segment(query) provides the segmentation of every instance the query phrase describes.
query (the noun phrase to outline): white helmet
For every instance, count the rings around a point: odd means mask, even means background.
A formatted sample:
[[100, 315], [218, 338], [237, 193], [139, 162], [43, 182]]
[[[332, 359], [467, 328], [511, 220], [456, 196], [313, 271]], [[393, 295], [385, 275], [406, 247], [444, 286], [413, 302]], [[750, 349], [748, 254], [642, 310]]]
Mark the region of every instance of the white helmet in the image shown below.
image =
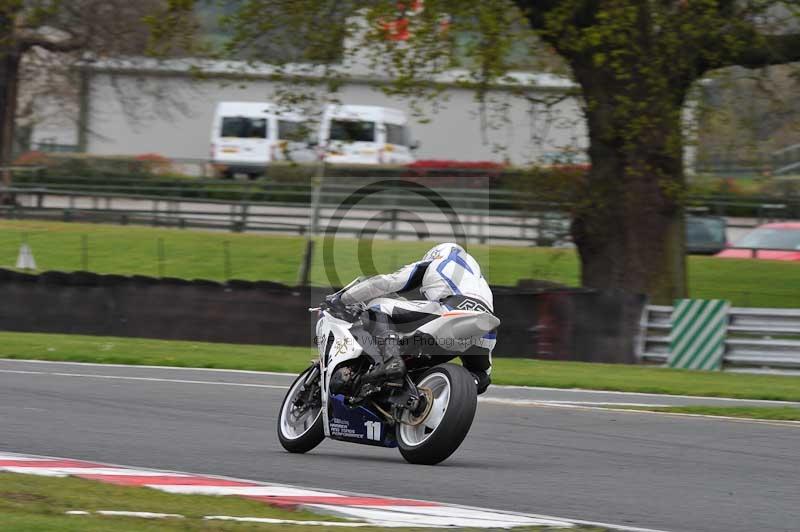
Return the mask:
[[442, 243], [437, 245], [432, 248], [423, 256], [422, 261], [431, 261], [449, 256], [454, 248], [461, 252], [466, 251], [458, 244], [449, 242], [447, 243]]

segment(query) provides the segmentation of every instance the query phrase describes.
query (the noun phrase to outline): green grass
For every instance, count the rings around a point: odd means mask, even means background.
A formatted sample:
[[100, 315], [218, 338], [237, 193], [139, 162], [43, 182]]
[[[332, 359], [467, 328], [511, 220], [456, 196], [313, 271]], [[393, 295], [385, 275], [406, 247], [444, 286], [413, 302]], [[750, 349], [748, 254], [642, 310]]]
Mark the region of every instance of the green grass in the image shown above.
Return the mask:
[[800, 421], [800, 408], [790, 407], [721, 407], [697, 405], [695, 406], [655, 407], [622, 407], [627, 409], [660, 412], [692, 414], [715, 416], [735, 417], [740, 418], [769, 420], [790, 421]]
[[[0, 473], [0, 529], [4, 532], [241, 532], [255, 531], [326, 532], [348, 530], [347, 528], [311, 525], [265, 524], [204, 521], [202, 517], [208, 515], [222, 515], [242, 517], [265, 517], [294, 520], [338, 521], [340, 519], [298, 511], [280, 510], [261, 503], [241, 498], [169, 494], [146, 488], [117, 486], [75, 478], [56, 478], [6, 473]], [[91, 511], [106, 510], [142, 511], [182, 515], [186, 518], [150, 519], [93, 515], [64, 515], [71, 510]], [[578, 526], [569, 530], [576, 532], [609, 532], [604, 528]], [[554, 532], [558, 529], [535, 527], [521, 527], [513, 530], [525, 531]], [[361, 527], [353, 530], [376, 532], [384, 529], [377, 527]], [[426, 529], [416, 528], [398, 528], [398, 532]]]
[[775, 375], [763, 375], [717, 372], [681, 370], [650, 366], [547, 361], [523, 359], [494, 358], [493, 378], [495, 383], [512, 385], [586, 389], [716, 397], [794, 401], [800, 401], [800, 377]]
[[[158, 239], [162, 239], [165, 256], [163, 274], [170, 277], [222, 280], [226, 279], [225, 242], [228, 246], [232, 278], [251, 280], [268, 280], [290, 284], [296, 283], [304, 244], [300, 237], [178, 230], [123, 226], [33, 221], [0, 221], [0, 267], [13, 267], [23, 238], [30, 243], [40, 270], [74, 271], [82, 269], [82, 236], [88, 237], [88, 269], [99, 273], [134, 274], [157, 276], [159, 272]], [[698, 297], [731, 299], [736, 306], [800, 307], [800, 264], [758, 260], [717, 259], [712, 257], [690, 257], [687, 263], [691, 296]], [[573, 286], [579, 284], [579, 265], [573, 250], [473, 245], [470, 250], [484, 267], [486, 278], [494, 285], [512, 286], [524, 278], [542, 279]], [[359, 261], [359, 240], [337, 238], [331, 256], [325, 256], [319, 241], [312, 271], [313, 284], [325, 286], [346, 282], [359, 275], [392, 270], [421, 256], [430, 246], [431, 242], [401, 242], [377, 240], [361, 254], [368, 260]]]
[[[296, 282], [305, 242], [301, 237], [162, 229], [143, 227], [33, 221], [0, 221], [0, 267], [13, 268], [23, 239], [28, 240], [40, 270], [76, 271], [82, 269], [82, 237], [88, 236], [88, 270], [100, 273], [159, 275], [158, 239], [162, 239], [165, 253], [163, 272], [165, 276], [193, 279], [226, 280], [225, 247], [228, 242], [232, 278], [248, 280], [267, 280], [291, 284]], [[577, 263], [573, 251], [495, 246], [476, 246], [470, 249], [486, 268], [486, 274], [493, 284], [515, 285], [519, 278], [544, 278], [567, 284], [576, 284], [578, 279]], [[381, 240], [372, 241], [374, 248], [365, 254], [368, 259], [359, 264], [359, 241], [352, 239], [336, 239], [331, 258], [324, 257], [322, 241], [317, 243], [312, 280], [317, 285], [329, 286], [332, 280], [327, 273], [333, 263], [340, 281], [345, 283], [359, 275], [395, 269], [422, 256], [432, 246], [431, 242], [400, 242]]]
[[710, 299], [730, 299], [734, 306], [751, 307], [784, 307], [795, 308], [800, 307], [800, 263], [761, 260], [717, 258], [696, 256], [688, 259], [687, 272], [691, 297]]
[[[0, 358], [108, 363], [239, 369], [299, 373], [316, 354], [313, 348], [243, 345], [67, 335], [2, 332], [0, 336]], [[800, 377], [678, 370], [657, 367], [546, 361], [523, 359], [495, 358], [492, 381], [497, 384], [673, 394], [683, 395], [800, 401]]]
[[[283, 525], [242, 525], [217, 521], [205, 523], [201, 518], [206, 515], [221, 515], [300, 520], [321, 520], [320, 516], [308, 512], [283, 510], [243, 498], [194, 495], [176, 495], [145, 488], [119, 486], [75, 478], [56, 478], [6, 473], [0, 473], [0, 528], [4, 531], [81, 531], [194, 531], [287, 530]], [[71, 510], [95, 511], [100, 510], [142, 511], [185, 515], [186, 519], [150, 520], [135, 518], [97, 516], [68, 516], [64, 513]], [[291, 529], [300, 532], [321, 529], [313, 526], [298, 526]], [[327, 517], [323, 520], [337, 520]]]
[[237, 369], [297, 373], [309, 365], [310, 360], [315, 357], [315, 350], [311, 348], [278, 346], [265, 346], [126, 338], [52, 334], [0, 332], [0, 358], [25, 359], [116, 364]]

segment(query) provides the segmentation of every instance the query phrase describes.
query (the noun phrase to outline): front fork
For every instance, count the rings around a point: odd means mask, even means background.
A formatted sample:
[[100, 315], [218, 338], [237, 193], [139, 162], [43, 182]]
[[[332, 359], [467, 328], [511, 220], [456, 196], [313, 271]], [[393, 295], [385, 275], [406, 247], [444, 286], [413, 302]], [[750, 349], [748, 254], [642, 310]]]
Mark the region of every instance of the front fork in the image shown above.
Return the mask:
[[308, 374], [304, 380], [303, 387], [304, 387], [314, 382], [315, 379], [319, 378], [320, 374], [320, 365], [318, 361], [314, 361], [312, 365], [311, 370]]
[[[321, 402], [321, 395], [320, 391], [321, 387], [321, 383], [318, 382], [320, 377], [320, 366], [318, 362], [314, 362], [310, 370], [303, 381], [296, 399], [294, 401], [294, 405], [299, 408], [307, 407], [306, 405], [315, 403], [313, 400], [315, 395]], [[316, 387], [315, 385], [315, 381], [317, 381]]]

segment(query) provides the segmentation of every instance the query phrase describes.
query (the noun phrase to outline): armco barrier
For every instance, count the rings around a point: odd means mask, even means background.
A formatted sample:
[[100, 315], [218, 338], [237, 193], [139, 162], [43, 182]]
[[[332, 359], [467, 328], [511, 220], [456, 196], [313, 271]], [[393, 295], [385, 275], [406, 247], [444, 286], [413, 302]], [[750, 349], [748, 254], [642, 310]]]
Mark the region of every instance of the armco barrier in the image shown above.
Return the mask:
[[700, 369], [704, 370], [721, 369], [724, 350], [724, 343], [727, 332], [727, 314], [731, 304], [727, 301], [723, 300], [682, 299], [677, 302], [671, 318], [672, 327], [668, 365], [673, 368], [686, 369]]
[[[303, 234], [310, 228], [310, 204], [302, 201], [252, 201], [248, 199], [227, 200], [96, 191], [66, 190], [52, 187], [8, 189], [16, 195], [17, 205], [0, 208], [0, 217], [128, 224], [143, 224], [172, 227]], [[466, 240], [477, 242], [501, 241], [527, 243], [544, 246], [568, 242], [568, 216], [549, 203], [517, 200], [513, 195], [504, 194], [501, 201], [485, 191], [440, 191], [448, 206], [458, 210], [459, 218], [457, 226]], [[342, 217], [337, 208], [352, 201], [353, 187], [329, 185], [321, 194], [321, 209], [318, 216], [322, 227], [336, 227], [337, 234], [359, 236], [366, 231], [387, 238], [453, 238], [453, 222], [438, 206], [426, 201], [417, 202], [411, 207], [407, 206], [408, 194], [401, 191], [381, 193], [377, 199], [360, 192], [366, 199]], [[423, 231], [409, 229], [420, 216], [426, 221]], [[290, 191], [282, 192], [289, 195], [309, 193]]]
[[[724, 343], [723, 365], [733, 367], [760, 367], [786, 369], [800, 368], [800, 309], [737, 308], [732, 306], [727, 312], [727, 332]], [[648, 362], [666, 362], [670, 355], [670, 344], [673, 338], [673, 307], [651, 305], [644, 308], [640, 324], [640, 339], [637, 346], [637, 356], [640, 360]]]
[[[136, 276], [100, 275], [84, 272], [46, 272], [40, 275], [31, 275], [0, 269], [0, 331], [41, 332], [254, 344], [312, 346], [315, 316], [306, 311], [310, 303], [321, 301], [331, 289], [317, 288], [295, 288], [269, 282], [231, 281], [227, 283]], [[502, 321], [495, 354], [502, 356], [605, 362], [635, 362], [634, 343], [644, 298], [627, 294], [570, 289], [531, 290], [508, 287], [494, 287], [496, 313]]]

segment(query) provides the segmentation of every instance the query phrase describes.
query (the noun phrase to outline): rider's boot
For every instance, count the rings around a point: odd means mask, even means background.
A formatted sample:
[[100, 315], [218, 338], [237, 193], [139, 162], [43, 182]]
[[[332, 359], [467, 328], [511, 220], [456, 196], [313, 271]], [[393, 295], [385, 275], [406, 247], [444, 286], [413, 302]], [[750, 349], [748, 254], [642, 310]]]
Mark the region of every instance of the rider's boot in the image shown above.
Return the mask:
[[406, 366], [401, 356], [401, 352], [398, 335], [394, 333], [390, 333], [382, 338], [382, 349], [383, 361], [377, 364], [363, 376], [362, 381], [367, 382], [390, 381], [401, 381], [406, 374]]

